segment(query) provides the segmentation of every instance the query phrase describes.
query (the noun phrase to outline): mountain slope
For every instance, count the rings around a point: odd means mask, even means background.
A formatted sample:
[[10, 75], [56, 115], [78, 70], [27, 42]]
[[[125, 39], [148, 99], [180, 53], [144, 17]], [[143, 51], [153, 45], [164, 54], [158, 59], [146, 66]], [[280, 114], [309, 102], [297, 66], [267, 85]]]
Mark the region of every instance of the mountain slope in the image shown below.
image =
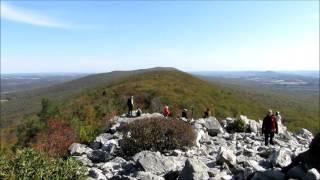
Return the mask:
[[152, 68], [150, 69], [144, 69], [132, 71], [115, 71], [108, 73], [104, 73], [91, 75], [78, 79], [63, 83], [48, 87], [35, 89], [26, 91], [1, 95], [1, 99], [10, 99], [6, 102], [1, 104], [1, 127], [6, 127], [13, 124], [19, 124], [25, 115], [37, 112], [40, 110], [41, 103], [41, 99], [45, 97], [57, 101], [65, 101], [65, 100], [89, 89], [93, 89], [98, 87], [107, 85], [122, 78], [128, 77], [132, 75], [146, 72], [156, 70], [165, 70], [171, 68]]
[[[189, 117], [192, 116], [192, 108], [194, 118], [199, 118], [207, 107], [213, 111], [213, 115], [220, 119], [230, 116], [235, 117], [245, 113], [251, 119], [262, 119], [267, 109], [270, 108], [281, 111], [286, 121], [288, 127], [293, 130], [303, 127], [307, 128], [314, 132], [319, 129], [318, 122], [319, 122], [318, 111], [305, 107], [297, 102], [293, 101], [288, 98], [265, 93], [257, 94], [248, 93], [244, 90], [236, 90], [209, 83], [191, 75], [172, 68], [155, 68], [153, 69], [107, 73], [93, 75], [67, 83], [45, 89], [40, 89], [32, 94], [27, 93], [18, 98], [16, 102], [10, 100], [2, 109], [6, 109], [7, 119], [17, 116], [14, 112], [18, 112], [20, 121], [15, 122], [7, 121], [4, 127], [12, 127], [13, 130], [21, 120], [24, 113], [34, 113], [39, 111], [40, 107], [41, 98], [46, 97], [57, 101], [59, 112], [56, 116], [61, 119], [70, 122], [82, 140], [86, 141], [95, 136], [109, 119], [115, 115], [126, 112], [126, 99], [131, 95], [135, 96], [135, 108], [139, 107], [145, 112], [161, 112], [164, 105], [169, 105], [174, 117], [181, 115], [181, 109], [185, 108], [189, 109]], [[10, 109], [11, 102], [22, 106], [15, 109]], [[4, 114], [1, 112], [1, 120]]]
[[221, 119], [229, 116], [235, 117], [241, 114], [246, 114], [252, 119], [262, 119], [265, 115], [266, 110], [270, 108], [281, 111], [286, 122], [290, 129], [294, 130], [303, 127], [315, 131], [319, 128], [318, 123], [319, 122], [318, 111], [314, 109], [310, 109], [285, 96], [270, 94], [257, 94], [249, 93], [243, 90], [236, 90], [208, 83], [189, 74], [176, 70], [155, 70], [135, 75], [114, 82], [104, 87], [98, 88], [84, 94], [65, 104], [66, 107], [63, 112], [65, 119], [80, 119], [74, 115], [84, 110], [88, 112], [94, 111], [94, 121], [106, 120], [109, 117], [115, 114], [121, 114], [126, 111], [126, 101], [129, 96], [133, 95], [135, 98], [135, 108], [139, 107], [148, 112], [161, 112], [164, 105], [169, 105], [174, 117], [180, 116], [181, 110], [185, 108], [189, 109], [189, 116], [193, 115], [194, 118], [199, 118], [207, 107], [211, 109], [216, 117]]

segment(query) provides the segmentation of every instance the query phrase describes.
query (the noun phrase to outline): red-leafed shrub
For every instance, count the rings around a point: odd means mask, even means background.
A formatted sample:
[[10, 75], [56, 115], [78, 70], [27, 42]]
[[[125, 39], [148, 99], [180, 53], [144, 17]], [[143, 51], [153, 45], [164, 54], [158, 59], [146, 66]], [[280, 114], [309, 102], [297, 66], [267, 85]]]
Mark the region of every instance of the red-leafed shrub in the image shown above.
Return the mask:
[[137, 120], [122, 127], [122, 130], [124, 134], [123, 142], [121, 146], [125, 154], [130, 156], [134, 154], [143, 150], [147, 150], [158, 151], [163, 152], [167, 150], [171, 150], [181, 148], [185, 146], [193, 146], [195, 138], [195, 133], [191, 125], [183, 121], [179, 120], [172, 119], [168, 120], [164, 118], [152, 118], [150, 119]]
[[60, 121], [56, 119], [49, 119], [47, 123], [47, 127], [44, 129], [39, 133], [37, 135], [35, 139], [35, 143], [33, 144], [33, 148], [39, 151], [44, 152], [51, 156], [61, 156], [66, 155], [68, 151], [68, 147], [74, 142], [77, 140], [74, 130], [70, 127], [70, 125], [64, 122]]

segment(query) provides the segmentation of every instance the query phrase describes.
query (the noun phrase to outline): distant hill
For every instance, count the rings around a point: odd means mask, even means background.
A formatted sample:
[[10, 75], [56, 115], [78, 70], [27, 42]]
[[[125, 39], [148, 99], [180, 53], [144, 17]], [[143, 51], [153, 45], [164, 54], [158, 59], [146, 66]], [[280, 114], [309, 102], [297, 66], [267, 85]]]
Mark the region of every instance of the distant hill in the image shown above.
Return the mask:
[[87, 130], [79, 130], [79, 132], [84, 132], [93, 128], [97, 128], [112, 116], [126, 112], [126, 101], [129, 96], [134, 95], [136, 107], [140, 107], [145, 112], [158, 112], [162, 110], [163, 105], [169, 105], [174, 116], [180, 116], [181, 109], [188, 108], [191, 117], [193, 109], [193, 117], [197, 118], [201, 116], [205, 108], [209, 107], [218, 119], [224, 118], [230, 116], [235, 117], [245, 113], [250, 119], [262, 119], [268, 108], [281, 111], [286, 122], [290, 129], [294, 130], [301, 127], [307, 128], [315, 132], [319, 127], [319, 121], [318, 110], [283, 95], [270, 93], [256, 93], [242, 89], [233, 88], [222, 86], [218, 83], [214, 84], [173, 68], [154, 68], [134, 71], [117, 71], [109, 73], [98, 74], [92, 75], [82, 78], [50, 87], [15, 94], [11, 94], [11, 98], [8, 102], [2, 103], [1, 119], [3, 128], [13, 128], [20, 123], [25, 114], [38, 112], [40, 109], [41, 98], [47, 97], [57, 102], [60, 113], [59, 117], [72, 123], [74, 127], [87, 126]]
[[235, 89], [245, 89], [262, 93], [268, 92], [281, 94], [302, 102], [306, 104], [311, 104], [319, 110], [319, 96], [320, 88], [319, 90], [320, 81], [319, 77], [310, 75], [311, 76], [303, 75], [308, 73], [311, 74], [317, 74], [313, 71], [305, 71], [301, 72], [291, 71], [284, 72], [264, 71], [250, 71], [234, 72], [193, 72], [196, 76], [207, 81], [229, 87]]
[[[319, 111], [315, 106], [304, 103], [283, 94], [278, 93], [261, 91], [256, 93], [245, 89], [241, 89], [226, 87], [219, 84], [209, 83], [191, 75], [177, 70], [155, 70], [134, 75], [111, 84], [111, 85], [96, 89], [89, 95], [93, 105], [102, 108], [106, 104], [104, 100], [108, 99], [112, 99], [117, 106], [117, 113], [126, 111], [125, 101], [128, 96], [134, 95], [139, 106], [148, 111], [152, 112], [161, 110], [162, 106], [168, 104], [176, 115], [180, 115], [181, 108], [186, 108], [190, 110], [192, 105], [194, 117], [201, 117], [203, 110], [207, 107], [213, 109], [215, 115], [219, 118], [224, 118], [228, 116], [237, 116], [241, 114], [248, 114], [249, 117], [255, 119], [263, 119], [266, 109], [271, 108], [282, 112], [286, 122], [290, 129], [294, 129], [304, 127], [314, 130], [319, 128], [319, 119], [318, 115]], [[104, 96], [101, 95], [105, 92]]]
[[70, 81], [47, 87], [40, 88], [22, 91], [4, 94], [1, 94], [1, 99], [9, 100], [1, 103], [1, 127], [6, 127], [10, 125], [17, 124], [21, 121], [24, 115], [36, 112], [40, 110], [41, 99], [45, 97], [57, 101], [64, 101], [69, 98], [76, 95], [89, 89], [93, 89], [98, 87], [107, 85], [116, 80], [136, 74], [142, 73], [155, 70], [168, 70], [173, 68], [156, 67], [156, 68], [136, 70], [132, 71], [115, 71], [108, 73], [103, 73], [91, 75]]
[[89, 74], [79, 73], [14, 73], [12, 74], [1, 74], [1, 94], [5, 94], [22, 91], [39, 88], [46, 87], [65, 82], [80, 78], [81, 77], [87, 76]]

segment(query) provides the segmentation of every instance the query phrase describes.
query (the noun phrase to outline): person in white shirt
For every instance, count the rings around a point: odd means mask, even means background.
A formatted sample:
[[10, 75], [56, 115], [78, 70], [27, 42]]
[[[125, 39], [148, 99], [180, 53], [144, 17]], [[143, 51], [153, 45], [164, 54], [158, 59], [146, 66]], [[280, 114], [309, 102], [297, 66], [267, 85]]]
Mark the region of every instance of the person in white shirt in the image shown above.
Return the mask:
[[279, 124], [277, 125], [282, 124], [281, 120], [281, 116], [279, 111], [277, 111], [275, 115], [277, 123]]

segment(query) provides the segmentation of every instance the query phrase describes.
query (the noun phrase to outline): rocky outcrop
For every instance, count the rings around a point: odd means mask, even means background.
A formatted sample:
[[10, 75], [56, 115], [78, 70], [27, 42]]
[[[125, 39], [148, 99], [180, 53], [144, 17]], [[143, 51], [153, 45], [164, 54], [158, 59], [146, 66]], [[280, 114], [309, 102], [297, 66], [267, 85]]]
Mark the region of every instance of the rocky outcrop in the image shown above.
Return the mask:
[[117, 117], [112, 118], [113, 126], [104, 133], [96, 137], [96, 139], [87, 145], [75, 143], [70, 146], [69, 150], [71, 155], [76, 159], [84, 164], [88, 169], [88, 179], [127, 179], [131, 180], [142, 179], [152, 179], [156, 180], [171, 179], [248, 179], [284, 179], [288, 178], [313, 179], [319, 179], [319, 172], [315, 169], [306, 170], [303, 166], [297, 166], [291, 169], [285, 174], [280, 171], [281, 168], [291, 163], [292, 159], [302, 152], [306, 150], [313, 137], [312, 133], [305, 129], [296, 133], [292, 133], [283, 128], [283, 133], [275, 136], [275, 145], [269, 146], [264, 146], [263, 136], [259, 134], [261, 131], [261, 122], [257, 122], [249, 119], [245, 116], [241, 116], [251, 131], [251, 133], [229, 133], [224, 129], [236, 119], [232, 118], [227, 118], [221, 121], [222, 126], [217, 119], [213, 117], [191, 121], [192, 126], [197, 134], [195, 146], [182, 149], [171, 150], [165, 153], [149, 151], [142, 151], [131, 157], [124, 156], [121, 152], [121, 146], [122, 134], [118, 130], [121, 125], [125, 123], [130, 123], [141, 119], [153, 117], [161, 117], [161, 114], [156, 113], [154, 114], [142, 114], [142, 116], [137, 118]]

